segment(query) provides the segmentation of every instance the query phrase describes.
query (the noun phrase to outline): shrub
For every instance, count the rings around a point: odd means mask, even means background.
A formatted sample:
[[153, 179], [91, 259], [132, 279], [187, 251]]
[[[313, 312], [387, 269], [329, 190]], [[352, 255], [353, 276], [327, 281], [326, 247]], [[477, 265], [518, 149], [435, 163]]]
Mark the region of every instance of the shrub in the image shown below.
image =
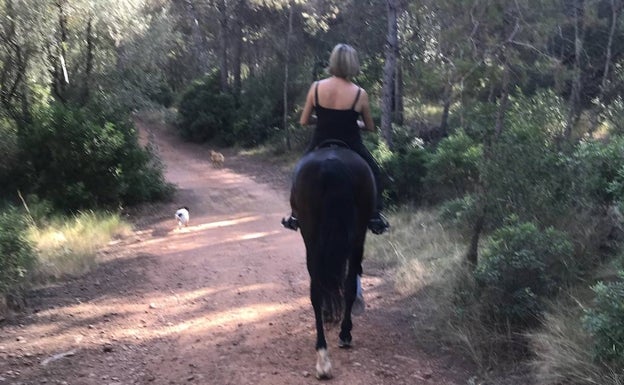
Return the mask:
[[182, 95], [178, 106], [179, 120], [178, 127], [183, 138], [196, 142], [203, 142], [220, 137], [227, 139], [229, 134], [233, 129], [235, 112], [235, 101], [232, 95], [220, 91], [218, 72], [195, 81], [194, 81]]
[[50, 201], [57, 208], [67, 211], [97, 207], [116, 207], [120, 205], [165, 198], [172, 188], [165, 183], [162, 170], [151, 154], [139, 146], [136, 131], [129, 121], [121, 115], [111, 119], [112, 112], [102, 110], [94, 105], [81, 108], [55, 104], [39, 111], [35, 116], [34, 123], [20, 132], [19, 143], [23, 179], [21, 183], [23, 191], [36, 194], [42, 199]]
[[[606, 283], [600, 282], [592, 287], [592, 289], [595, 295], [594, 306], [586, 310], [583, 319], [585, 326], [594, 338], [594, 353], [595, 359], [599, 362], [603, 362], [620, 369], [624, 368], [624, 328], [621, 327], [624, 325], [624, 281], [620, 280], [619, 281]], [[624, 279], [624, 272], [620, 272], [620, 279]]]
[[382, 163], [382, 167], [392, 179], [391, 183], [386, 182], [386, 192], [391, 201], [397, 203], [406, 203], [404, 202], [418, 203], [422, 201], [423, 181], [426, 175], [426, 169], [425, 165], [427, 161], [428, 152], [416, 143], [400, 152], [395, 152]]
[[573, 155], [577, 165], [579, 181], [581, 181], [592, 198], [602, 203], [608, 203], [622, 198], [621, 194], [623, 190], [620, 189], [624, 179], [623, 171], [624, 167], [624, 136], [614, 136], [606, 143], [594, 140], [585, 140], [578, 145]]
[[553, 295], [561, 284], [569, 278], [573, 266], [568, 266], [566, 262], [572, 252], [572, 245], [565, 235], [551, 228], [542, 231], [532, 222], [509, 224], [494, 232], [485, 249], [474, 273], [480, 288], [480, 299], [487, 310], [484, 314], [489, 321], [501, 326], [509, 324], [516, 329], [522, 329], [536, 324], [542, 312], [544, 299]]
[[0, 181], [1, 189], [8, 189], [9, 187], [13, 187], [12, 174], [16, 167], [18, 158], [17, 127], [14, 121], [0, 116], [0, 153], [3, 154], [0, 160]]
[[614, 178], [610, 182], [607, 187], [606, 192], [611, 195], [614, 201], [619, 202], [624, 202], [624, 164], [622, 164]]
[[27, 224], [22, 214], [12, 207], [0, 213], [0, 294], [6, 294], [19, 287], [24, 281], [35, 262], [35, 255], [33, 247], [27, 240], [26, 236]]
[[[284, 138], [283, 131], [277, 132], [276, 128], [282, 126], [283, 106], [282, 69], [275, 67], [254, 76], [247, 78], [243, 83], [236, 114], [236, 119], [233, 129], [227, 142], [240, 144], [246, 147], [258, 145], [263, 143], [272, 136], [277, 134]], [[289, 100], [294, 100], [293, 90], [289, 90]]]
[[460, 131], [442, 140], [431, 156], [427, 165], [427, 174], [426, 183], [429, 187], [429, 199], [433, 201], [438, 201], [460, 197], [469, 192], [473, 191], [479, 177], [479, 166], [483, 153], [483, 149], [482, 145], [476, 142], [462, 131]]
[[462, 233], [467, 234], [471, 231], [474, 225], [474, 221], [478, 214], [475, 195], [468, 194], [460, 198], [449, 200], [440, 205], [440, 219], [446, 223], [451, 225]]

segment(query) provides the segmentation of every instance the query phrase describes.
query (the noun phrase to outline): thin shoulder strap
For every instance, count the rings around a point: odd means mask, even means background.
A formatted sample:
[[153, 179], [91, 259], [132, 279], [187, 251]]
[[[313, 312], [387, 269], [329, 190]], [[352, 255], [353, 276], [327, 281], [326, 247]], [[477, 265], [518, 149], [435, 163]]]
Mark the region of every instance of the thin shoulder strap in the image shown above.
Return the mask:
[[318, 90], [319, 82], [317, 82], [319, 81], [315, 82], [315, 106], [317, 106], [319, 105], [318, 94]]
[[354, 110], [357, 103], [358, 102], [361, 91], [361, 89], [362, 88], [358, 87], [357, 95], [356, 96], [352, 106], [351, 105], [351, 110]]

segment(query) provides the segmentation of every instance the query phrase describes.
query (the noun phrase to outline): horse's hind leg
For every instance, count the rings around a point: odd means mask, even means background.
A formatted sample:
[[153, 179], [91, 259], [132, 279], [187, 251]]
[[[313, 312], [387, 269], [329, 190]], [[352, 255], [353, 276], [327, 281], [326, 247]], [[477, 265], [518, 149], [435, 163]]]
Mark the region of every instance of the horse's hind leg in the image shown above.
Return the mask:
[[349, 268], [344, 288], [345, 308], [339, 336], [339, 347], [344, 348], [350, 348], [352, 345], [352, 337], [351, 332], [353, 324], [352, 323], [352, 312], [354, 303], [357, 295], [358, 277], [362, 272], [361, 264], [363, 256], [363, 246], [359, 247], [356, 247], [349, 261]]
[[330, 379], [332, 376], [331, 369], [332, 369], [327, 348], [327, 345], [324, 333], [322, 302], [322, 294], [320, 289], [317, 284], [314, 283], [315, 279], [312, 279], [311, 288], [311, 300], [314, 311], [317, 335], [316, 348], [317, 355], [316, 370], [316, 377], [319, 379]]
[[345, 284], [345, 306], [343, 318], [341, 325], [341, 330], [339, 336], [339, 347], [344, 348], [349, 348], [352, 344], [352, 338], [351, 334], [352, 326], [351, 314], [357, 291], [357, 274], [354, 269], [350, 269]]

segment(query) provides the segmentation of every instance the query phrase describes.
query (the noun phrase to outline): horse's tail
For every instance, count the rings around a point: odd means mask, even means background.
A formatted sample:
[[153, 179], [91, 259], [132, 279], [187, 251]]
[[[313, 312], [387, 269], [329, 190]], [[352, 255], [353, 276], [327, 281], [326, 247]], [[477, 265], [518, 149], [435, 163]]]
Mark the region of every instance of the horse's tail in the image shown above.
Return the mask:
[[324, 316], [328, 322], [340, 322], [344, 307], [344, 284], [347, 271], [348, 261], [352, 253], [355, 232], [356, 211], [353, 186], [347, 167], [341, 161], [329, 160], [323, 163], [320, 170], [321, 180], [322, 202], [318, 232], [317, 247], [318, 253], [315, 259], [317, 265], [316, 269], [323, 300]]

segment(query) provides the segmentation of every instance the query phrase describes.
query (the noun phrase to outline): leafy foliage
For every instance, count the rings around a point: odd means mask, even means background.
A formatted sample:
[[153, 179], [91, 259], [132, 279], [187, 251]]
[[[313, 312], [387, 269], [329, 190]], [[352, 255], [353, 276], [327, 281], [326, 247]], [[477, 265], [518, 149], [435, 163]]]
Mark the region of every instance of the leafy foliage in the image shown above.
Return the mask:
[[561, 127], [561, 109], [555, 97], [549, 94], [538, 94], [531, 97], [518, 96], [512, 99], [512, 107], [507, 115], [506, 125], [505, 129], [491, 146], [486, 161], [481, 163], [480, 171], [488, 194], [487, 202], [492, 226], [497, 227], [508, 215], [517, 215], [523, 220], [536, 220], [545, 225], [555, 225], [560, 217], [587, 202], [582, 186], [576, 180], [578, 171], [572, 158], [558, 148], [555, 138]]
[[571, 274], [570, 267], [565, 263], [572, 252], [572, 244], [564, 234], [552, 228], [541, 230], [531, 222], [509, 224], [494, 232], [475, 271], [475, 278], [480, 287], [480, 299], [487, 309], [484, 313], [488, 321], [500, 326], [509, 324], [516, 329], [535, 325], [539, 319], [544, 308], [544, 300], [555, 293]]
[[12, 119], [4, 118], [0, 118], [0, 153], [4, 155], [0, 160], [0, 193], [6, 194], [11, 188], [16, 186], [13, 182], [15, 175], [13, 175], [18, 163], [17, 126]]
[[21, 182], [24, 191], [33, 193], [44, 199], [51, 201], [55, 207], [67, 211], [96, 207], [112, 207], [163, 198], [169, 194], [171, 189], [164, 181], [161, 167], [153, 162], [150, 154], [139, 146], [134, 128], [128, 121], [121, 118], [111, 118], [96, 108], [73, 108], [54, 103], [50, 108], [40, 110], [31, 126], [23, 129], [19, 135], [20, 155], [23, 169]]
[[199, 142], [203, 142], [217, 138], [227, 138], [234, 126], [235, 106], [235, 102], [233, 96], [228, 93], [220, 91], [218, 72], [204, 77], [192, 83], [182, 95], [179, 104], [179, 127], [181, 135], [188, 140]]
[[608, 203], [613, 201], [622, 199], [624, 190], [622, 190], [624, 162], [624, 136], [613, 136], [606, 142], [594, 140], [587, 140], [580, 142], [574, 154], [575, 159], [579, 167], [580, 173], [578, 175], [586, 186], [591, 198], [601, 203]]
[[620, 272], [620, 280], [613, 282], [606, 283], [600, 282], [592, 287], [592, 289], [595, 295], [594, 304], [591, 308], [586, 310], [583, 320], [586, 328], [593, 336], [595, 341], [594, 350], [594, 354], [596, 359], [601, 362], [605, 362], [619, 368], [624, 368], [624, 330], [622, 326], [624, 323], [624, 280], [624, 272]]
[[[275, 133], [277, 127], [282, 125], [281, 118], [283, 113], [282, 76], [277, 67], [267, 69], [261, 74], [246, 79], [242, 85], [242, 89], [237, 108], [235, 125], [227, 143], [236, 143], [247, 147], [262, 144]], [[293, 89], [291, 93], [297, 91]]]
[[446, 201], [440, 204], [440, 219], [458, 229], [463, 233], [467, 234], [472, 229], [474, 218], [478, 217], [476, 201], [476, 197], [472, 194], [468, 194], [462, 197]]
[[479, 177], [479, 165], [481, 161], [483, 153], [483, 146], [471, 138], [464, 131], [459, 131], [449, 137], [442, 140], [437, 147], [431, 156], [427, 165], [428, 169], [426, 183], [429, 187], [430, 195], [429, 199], [433, 201], [438, 201], [460, 197], [467, 193], [473, 191]]
[[391, 200], [398, 203], [405, 202], [419, 203], [423, 200], [422, 193], [424, 186], [424, 180], [427, 173], [426, 164], [428, 157], [426, 150], [417, 145], [400, 152], [394, 152], [390, 158], [384, 162], [383, 166], [392, 179], [392, 183], [387, 188], [388, 195]]
[[23, 214], [14, 208], [10, 208], [0, 213], [0, 294], [5, 294], [18, 287], [27, 277], [28, 273], [34, 265], [35, 261], [35, 255], [33, 247], [26, 238], [27, 223]]

